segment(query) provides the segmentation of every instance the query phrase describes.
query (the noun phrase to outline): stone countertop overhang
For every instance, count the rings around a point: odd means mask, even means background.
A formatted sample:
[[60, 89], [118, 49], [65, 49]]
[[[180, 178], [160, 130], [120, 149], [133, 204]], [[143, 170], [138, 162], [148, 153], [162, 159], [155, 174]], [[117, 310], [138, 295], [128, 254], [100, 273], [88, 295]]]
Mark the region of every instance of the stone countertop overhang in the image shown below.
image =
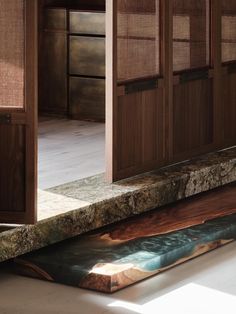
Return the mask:
[[[15, 226], [9, 229], [8, 226], [0, 225], [0, 261], [4, 261], [23, 254], [78, 235], [86, 232], [121, 220], [144, 212], [194, 195], [212, 189], [231, 183], [236, 181], [236, 147], [230, 149], [214, 153], [208, 154], [190, 161], [144, 174], [112, 184], [105, 183], [103, 174], [66, 184], [50, 189], [45, 192], [57, 199], [57, 205], [58, 209], [51, 208], [50, 212], [46, 214], [39, 213], [40, 221], [34, 225], [27, 225]], [[69, 200], [74, 206], [66, 208], [63, 202]]]

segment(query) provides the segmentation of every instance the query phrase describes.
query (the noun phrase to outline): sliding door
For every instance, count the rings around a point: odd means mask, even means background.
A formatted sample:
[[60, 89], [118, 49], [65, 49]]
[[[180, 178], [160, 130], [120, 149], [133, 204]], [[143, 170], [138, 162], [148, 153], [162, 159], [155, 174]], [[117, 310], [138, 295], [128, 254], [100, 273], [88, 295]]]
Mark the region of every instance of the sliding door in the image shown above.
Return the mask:
[[210, 0], [172, 0], [173, 26], [173, 68], [174, 76], [173, 99], [173, 159], [177, 161], [187, 159], [196, 153], [198, 154], [209, 150], [209, 145], [212, 145], [214, 140], [214, 115], [214, 84], [211, 69], [210, 41], [211, 37], [210, 33], [211, 19]]
[[163, 76], [164, 68], [161, 63], [162, 32], [160, 28], [161, 18], [161, 6], [158, 0], [115, 0], [107, 2], [107, 49], [106, 53], [107, 57], [107, 128], [106, 132], [107, 140], [107, 176], [109, 181], [117, 180], [150, 170], [162, 165], [168, 159], [166, 140], [167, 136], [166, 129], [167, 107], [165, 107], [165, 91], [163, 87]]
[[107, 176], [110, 182], [181, 161], [187, 160], [201, 154], [229, 147], [236, 144], [236, 94], [235, 90], [236, 76], [236, 5], [234, 0], [125, 0], [107, 1], [107, 140]]
[[30, 0], [0, 0], [0, 111], [0, 223], [33, 223], [35, 220], [36, 204], [35, 200], [36, 196], [36, 88], [36, 79], [37, 15], [36, 5], [38, 1]]

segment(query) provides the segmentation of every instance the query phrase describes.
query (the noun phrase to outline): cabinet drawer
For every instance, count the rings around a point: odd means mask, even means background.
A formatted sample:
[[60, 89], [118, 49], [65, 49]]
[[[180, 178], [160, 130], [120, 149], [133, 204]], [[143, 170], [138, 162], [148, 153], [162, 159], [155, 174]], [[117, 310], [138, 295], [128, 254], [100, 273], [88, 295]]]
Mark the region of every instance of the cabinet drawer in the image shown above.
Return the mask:
[[70, 36], [70, 74], [78, 75], [93, 76], [105, 77], [105, 38], [87, 37], [81, 36]]
[[83, 119], [99, 121], [105, 121], [105, 79], [95, 79], [74, 77], [70, 77], [70, 106], [69, 104], [70, 110], [70, 116], [75, 119]]
[[70, 33], [79, 34], [103, 35], [105, 35], [105, 13], [99, 12], [92, 12], [70, 11]]
[[60, 8], [49, 8], [45, 10], [44, 15], [43, 22], [43, 26], [45, 30], [49, 30], [66, 31], [67, 29], [67, 14], [66, 9]]

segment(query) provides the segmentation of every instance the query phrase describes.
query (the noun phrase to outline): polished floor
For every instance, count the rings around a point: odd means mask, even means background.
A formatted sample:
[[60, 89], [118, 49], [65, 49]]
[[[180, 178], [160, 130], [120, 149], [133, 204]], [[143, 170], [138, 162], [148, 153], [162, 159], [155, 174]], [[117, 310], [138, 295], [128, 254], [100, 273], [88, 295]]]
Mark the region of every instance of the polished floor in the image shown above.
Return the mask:
[[220, 314], [224, 313], [231, 314], [235, 314], [236, 304], [236, 274], [235, 270], [236, 260], [236, 242], [206, 254], [189, 262], [185, 263], [148, 280], [142, 282], [111, 295], [106, 295], [99, 293], [91, 292], [80, 289], [17, 276], [9, 273], [9, 271], [2, 266], [0, 272], [0, 314], [89, 314], [93, 313], [100, 314], [155, 314], [159, 313], [164, 314]]
[[105, 171], [105, 124], [91, 122], [52, 118], [40, 117], [39, 122], [38, 138], [39, 150], [38, 162], [39, 184], [39, 189], [46, 189], [66, 183], [101, 173]]

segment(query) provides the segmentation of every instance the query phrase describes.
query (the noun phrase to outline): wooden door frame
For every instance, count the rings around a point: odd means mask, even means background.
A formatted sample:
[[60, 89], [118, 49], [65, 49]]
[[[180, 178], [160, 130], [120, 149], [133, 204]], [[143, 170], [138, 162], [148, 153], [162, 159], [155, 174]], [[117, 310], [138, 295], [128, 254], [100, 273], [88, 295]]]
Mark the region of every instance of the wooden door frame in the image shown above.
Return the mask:
[[37, 138], [38, 134], [38, 1], [26, 0], [26, 23], [25, 27], [26, 31], [26, 52], [25, 56], [26, 64], [26, 70], [25, 84], [26, 88], [25, 101], [26, 105], [30, 104], [27, 109], [26, 120], [27, 126], [30, 125], [31, 132], [26, 132], [26, 182], [27, 180], [26, 189], [26, 219], [32, 222], [37, 222], [37, 203], [38, 171], [38, 142]]
[[106, 111], [105, 128], [105, 149], [106, 179], [109, 183], [113, 182], [114, 178], [114, 169], [116, 169], [115, 147], [116, 147], [114, 140], [116, 138], [117, 126], [117, 121], [115, 112], [117, 105], [117, 61], [116, 63], [117, 55], [117, 0], [106, 0], [106, 62], [106, 88], [105, 86], [106, 94], [106, 106], [105, 113]]

